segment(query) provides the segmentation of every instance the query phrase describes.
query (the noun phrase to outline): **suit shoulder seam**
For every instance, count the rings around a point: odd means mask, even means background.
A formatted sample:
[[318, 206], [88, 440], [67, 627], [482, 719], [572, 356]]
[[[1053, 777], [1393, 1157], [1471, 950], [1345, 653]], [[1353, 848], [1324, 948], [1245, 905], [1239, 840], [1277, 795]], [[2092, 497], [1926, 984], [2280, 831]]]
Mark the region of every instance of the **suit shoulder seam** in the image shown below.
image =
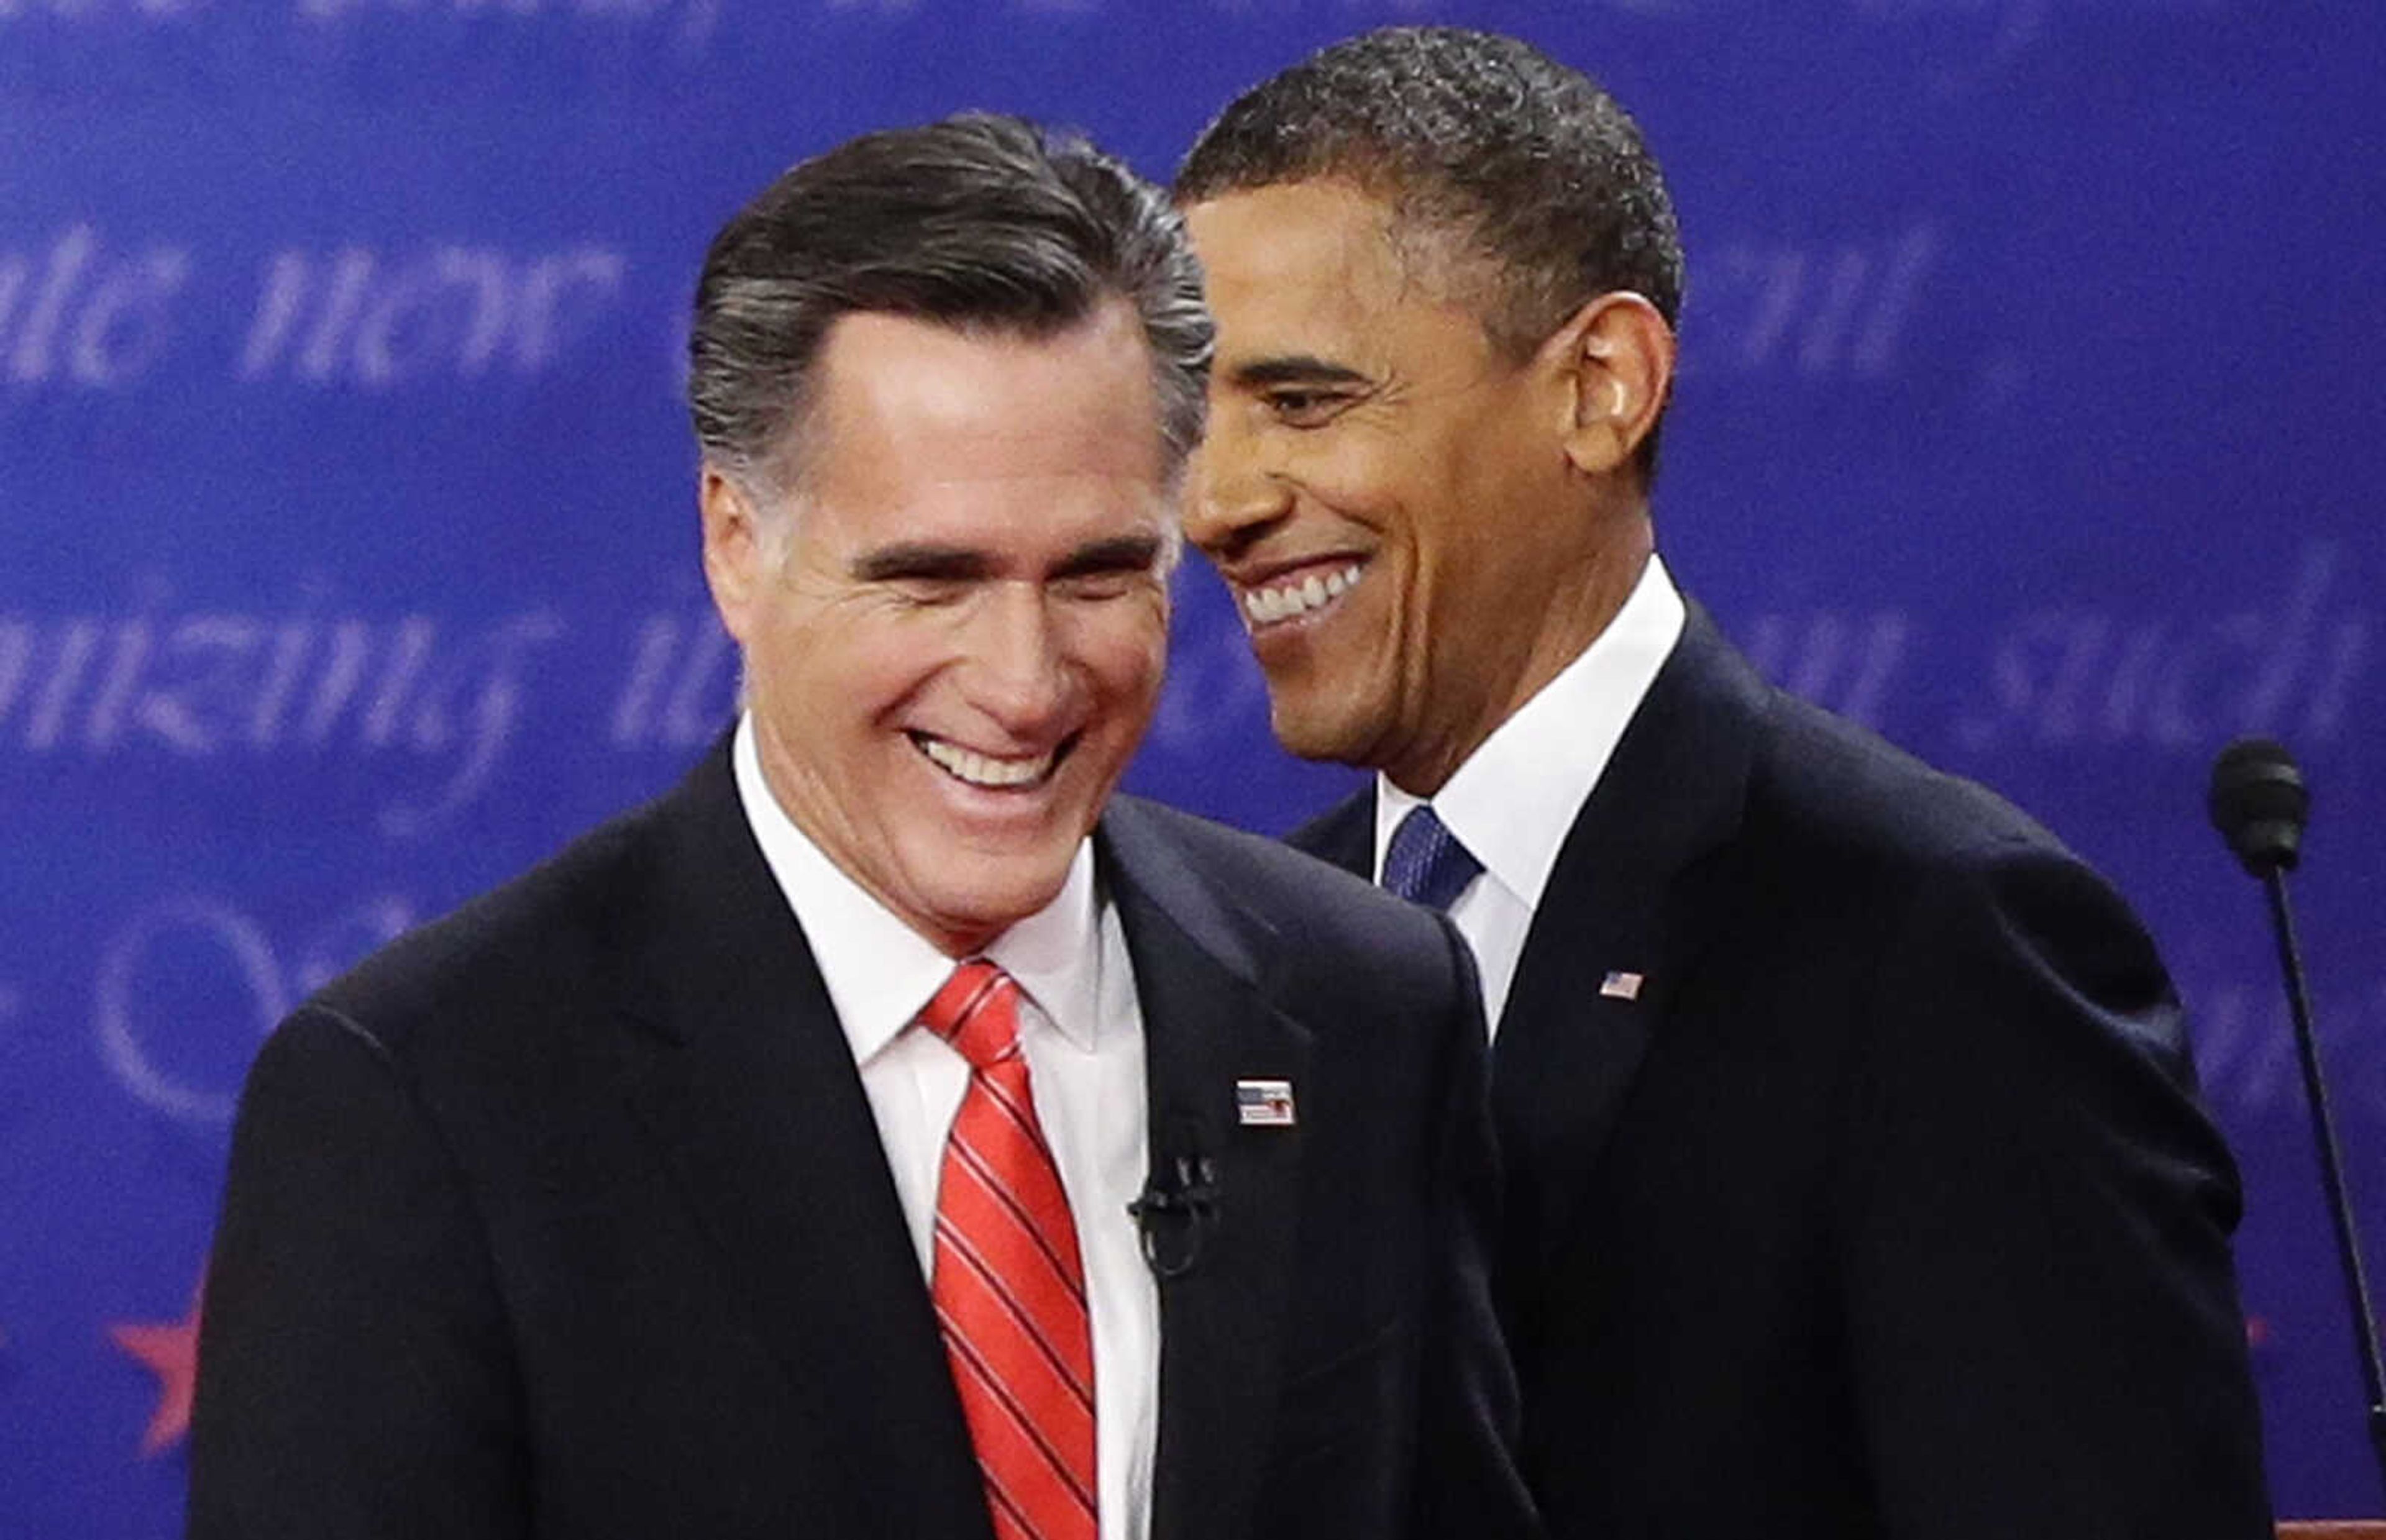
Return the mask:
[[356, 1040], [391, 1070], [397, 1069], [397, 1057], [381, 1036], [352, 1015], [335, 1007], [320, 1002], [308, 1002], [294, 1014], [298, 1017], [319, 1017], [345, 1034]]

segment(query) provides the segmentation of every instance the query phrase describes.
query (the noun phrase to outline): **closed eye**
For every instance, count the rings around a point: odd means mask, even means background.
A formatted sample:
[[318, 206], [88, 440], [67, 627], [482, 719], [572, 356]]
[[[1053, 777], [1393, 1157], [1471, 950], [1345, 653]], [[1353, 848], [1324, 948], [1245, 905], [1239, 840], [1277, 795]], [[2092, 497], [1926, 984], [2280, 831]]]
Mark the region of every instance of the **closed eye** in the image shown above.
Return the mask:
[[936, 607], [954, 604], [980, 586], [974, 580], [948, 578], [911, 577], [888, 580], [884, 586], [908, 604], [923, 607]]
[[928, 607], [948, 605], [966, 595], [991, 575], [992, 563], [985, 553], [962, 547], [920, 543], [899, 543], [867, 551], [854, 559], [848, 570], [856, 580], [885, 589], [909, 604]]
[[1150, 575], [1149, 568], [1074, 574], [1055, 581], [1058, 591], [1070, 597], [1082, 600], [1108, 600], [1124, 596], [1149, 585]]

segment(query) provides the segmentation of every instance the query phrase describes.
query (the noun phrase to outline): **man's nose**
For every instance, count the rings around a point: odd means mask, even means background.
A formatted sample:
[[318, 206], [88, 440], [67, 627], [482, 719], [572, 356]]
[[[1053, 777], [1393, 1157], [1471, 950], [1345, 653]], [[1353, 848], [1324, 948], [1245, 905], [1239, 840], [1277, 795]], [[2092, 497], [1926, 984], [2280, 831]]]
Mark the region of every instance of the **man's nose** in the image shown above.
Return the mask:
[[1068, 704], [1070, 672], [1057, 620], [1041, 583], [1008, 582], [999, 584], [973, 629], [971, 657], [972, 702], [1007, 733], [1030, 743], [1049, 732]]
[[1187, 539], [1214, 559], [1232, 559], [1288, 516], [1293, 502], [1290, 486], [1268, 462], [1258, 435], [1234, 421], [1236, 413], [1218, 403], [1212, 411], [1210, 431], [1189, 463], [1183, 527]]

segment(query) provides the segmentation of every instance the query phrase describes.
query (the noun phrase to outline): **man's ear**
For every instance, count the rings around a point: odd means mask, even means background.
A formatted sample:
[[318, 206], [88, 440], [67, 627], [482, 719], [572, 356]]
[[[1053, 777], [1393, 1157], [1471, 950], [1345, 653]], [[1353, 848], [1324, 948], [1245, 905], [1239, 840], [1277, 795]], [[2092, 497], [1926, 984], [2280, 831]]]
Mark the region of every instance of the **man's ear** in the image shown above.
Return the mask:
[[1587, 475], [1613, 475], [1626, 469], [1657, 422], [1669, 394], [1677, 349], [1673, 331], [1650, 300], [1635, 293], [1621, 290], [1598, 296], [1576, 310], [1543, 345], [1544, 359], [1571, 381], [1564, 447], [1571, 463]]
[[760, 524], [761, 515], [743, 484], [709, 462], [701, 470], [699, 493], [703, 567], [715, 606], [726, 631], [743, 645], [755, 599], [767, 577], [767, 542]]

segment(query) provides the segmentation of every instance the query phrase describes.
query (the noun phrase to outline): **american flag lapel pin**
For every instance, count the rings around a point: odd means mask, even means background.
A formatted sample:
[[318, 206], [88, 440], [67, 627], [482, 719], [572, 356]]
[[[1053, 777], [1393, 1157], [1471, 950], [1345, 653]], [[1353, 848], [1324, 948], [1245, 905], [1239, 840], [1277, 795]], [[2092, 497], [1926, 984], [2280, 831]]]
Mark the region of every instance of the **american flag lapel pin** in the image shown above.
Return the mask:
[[1611, 970], [1605, 973], [1599, 993], [1603, 997], [1630, 1001], [1637, 1000], [1644, 983], [1643, 974], [1635, 971]]
[[1268, 1127], [1290, 1127], [1297, 1121], [1292, 1083], [1287, 1080], [1245, 1078], [1236, 1082], [1236, 1098], [1238, 1122], [1245, 1126]]

